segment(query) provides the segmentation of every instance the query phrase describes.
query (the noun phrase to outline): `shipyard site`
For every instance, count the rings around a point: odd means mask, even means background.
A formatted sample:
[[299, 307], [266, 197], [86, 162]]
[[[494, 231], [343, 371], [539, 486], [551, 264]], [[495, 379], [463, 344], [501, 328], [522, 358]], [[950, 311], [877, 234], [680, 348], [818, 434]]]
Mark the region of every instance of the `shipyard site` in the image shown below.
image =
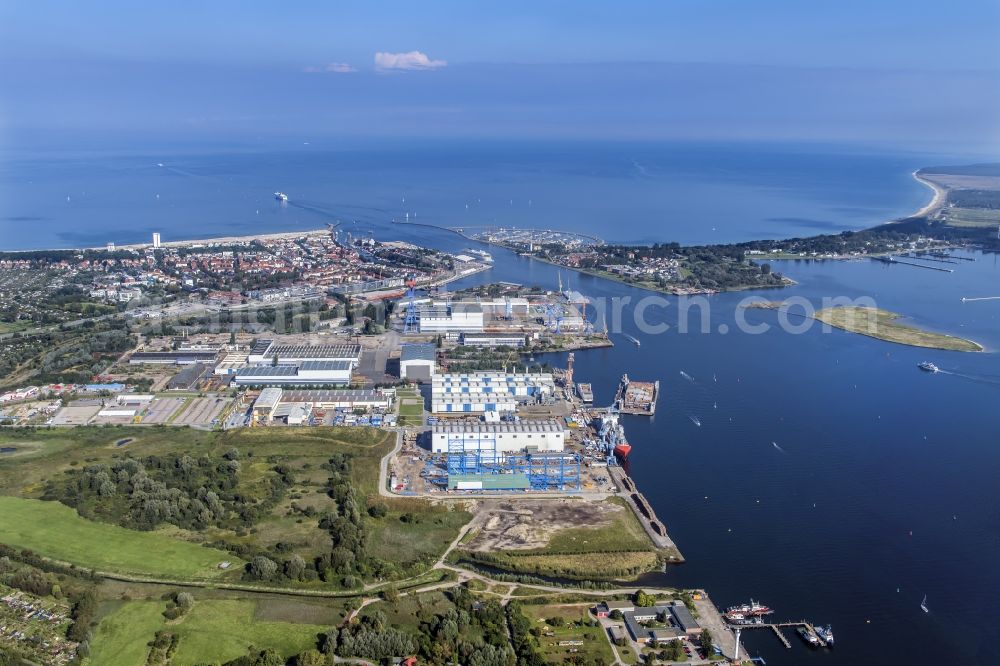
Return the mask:
[[[5, 423], [18, 426], [135, 428], [185, 427], [203, 431], [265, 435], [318, 428], [369, 432], [394, 444], [379, 461], [377, 495], [390, 502], [419, 502], [471, 514], [459, 537], [435, 565], [468, 580], [503, 580], [535, 586], [628, 585], [638, 577], [685, 561], [669, 533], [669, 520], [659, 515], [628, 473], [635, 445], [626, 433], [629, 419], [654, 416], [661, 396], [660, 380], [623, 374], [617, 386], [595, 386], [575, 371], [576, 355], [613, 344], [586, 295], [571, 289], [548, 290], [512, 283], [493, 283], [449, 292], [447, 284], [457, 277], [488, 269], [491, 257], [479, 249], [436, 258], [436, 266], [419, 275], [392, 263], [417, 251], [415, 247], [333, 235], [311, 234], [296, 244], [281, 238], [281, 248], [329, 252], [345, 267], [358, 259], [370, 269], [349, 282], [303, 284], [244, 293], [193, 290], [185, 302], [130, 312], [131, 324], [144, 333], [88, 383], [22, 386], [0, 395]], [[694, 662], [737, 653], [738, 639], [703, 591], [665, 602], [653, 619], [615, 598], [590, 609], [614, 648], [639, 656], [671, 643], [682, 644]], [[289, 298], [310, 323], [301, 330], [262, 325], [229, 330], [217, 326], [216, 320], [242, 318], [245, 310], [287, 308]], [[182, 316], [191, 324], [158, 330], [159, 321]], [[136, 437], [118, 437], [111, 446], [128, 452]], [[534, 357], [560, 351], [558, 366]], [[318, 279], [330, 280], [334, 274], [313, 269]], [[603, 405], [594, 394], [615, 396]], [[711, 629], [712, 644], [698, 642]]]

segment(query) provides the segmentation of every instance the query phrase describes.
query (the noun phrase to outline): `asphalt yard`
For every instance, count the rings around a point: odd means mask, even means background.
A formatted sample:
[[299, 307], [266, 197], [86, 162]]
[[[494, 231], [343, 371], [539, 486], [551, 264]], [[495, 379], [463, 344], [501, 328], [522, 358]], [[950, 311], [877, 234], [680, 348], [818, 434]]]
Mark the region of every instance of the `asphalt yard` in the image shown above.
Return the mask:
[[149, 424], [167, 423], [172, 415], [186, 402], [185, 398], [178, 397], [176, 398], [156, 398], [150, 404], [142, 418], [142, 423]]
[[86, 425], [102, 408], [99, 401], [95, 401], [96, 404], [87, 404], [87, 401], [76, 401], [62, 408], [52, 419], [52, 425]]
[[187, 404], [174, 418], [172, 422], [175, 425], [211, 425], [213, 420], [218, 417], [229, 402], [227, 398], [215, 397], [190, 398]]

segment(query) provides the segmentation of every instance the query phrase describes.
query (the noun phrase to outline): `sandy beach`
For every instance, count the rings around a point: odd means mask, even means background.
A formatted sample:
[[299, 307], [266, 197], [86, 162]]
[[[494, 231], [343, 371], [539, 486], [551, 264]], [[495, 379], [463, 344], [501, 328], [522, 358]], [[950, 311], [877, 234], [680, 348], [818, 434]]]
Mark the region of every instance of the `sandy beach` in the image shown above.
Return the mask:
[[912, 173], [913, 178], [917, 181], [933, 190], [933, 197], [931, 201], [923, 207], [910, 216], [913, 217], [928, 216], [940, 209], [945, 203], [947, 193], [947, 189], [927, 179], [920, 176], [918, 170]]
[[[257, 240], [271, 240], [294, 239], [308, 236], [329, 235], [330, 231], [326, 229], [314, 229], [311, 230], [249, 235], [243, 236], [232, 236], [192, 240], [185, 240], [165, 241], [161, 242], [161, 247], [167, 248], [174, 247], [181, 247], [240, 244], [245, 244]], [[142, 249], [151, 247], [151, 242], [117, 245], [117, 249]], [[88, 249], [105, 250], [103, 246]]]

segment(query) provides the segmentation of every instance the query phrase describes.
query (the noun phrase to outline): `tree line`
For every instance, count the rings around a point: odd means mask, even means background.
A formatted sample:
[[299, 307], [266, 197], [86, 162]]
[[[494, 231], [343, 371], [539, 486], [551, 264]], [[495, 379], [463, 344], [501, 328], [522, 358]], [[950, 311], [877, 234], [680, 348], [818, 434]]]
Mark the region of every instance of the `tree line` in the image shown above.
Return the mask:
[[71, 472], [61, 488], [53, 480], [47, 484], [44, 499], [56, 499], [73, 508], [83, 517], [94, 520], [112, 520], [125, 528], [151, 531], [165, 522], [185, 529], [200, 530], [210, 527], [233, 529], [251, 527], [277, 504], [294, 481], [289, 469], [283, 465], [274, 465], [267, 476], [258, 482], [263, 486], [263, 493], [254, 493], [240, 486], [240, 452], [234, 448], [215, 458], [207, 454], [195, 458], [186, 454], [137, 458], [127, 457], [110, 464], [91, 464], [81, 470]]

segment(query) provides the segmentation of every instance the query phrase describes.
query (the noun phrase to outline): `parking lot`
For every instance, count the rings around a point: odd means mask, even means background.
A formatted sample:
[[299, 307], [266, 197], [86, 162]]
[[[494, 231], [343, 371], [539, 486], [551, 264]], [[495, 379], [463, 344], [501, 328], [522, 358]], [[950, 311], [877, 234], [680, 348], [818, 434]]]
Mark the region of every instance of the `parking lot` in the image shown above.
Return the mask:
[[51, 420], [51, 425], [84, 425], [90, 422], [102, 408], [101, 400], [79, 400], [69, 404], [58, 411]]
[[188, 404], [177, 414], [172, 423], [178, 425], [211, 425], [229, 403], [229, 399], [220, 397], [189, 398]]
[[155, 398], [149, 405], [142, 417], [141, 423], [148, 424], [167, 423], [176, 410], [184, 404], [186, 399], [178, 397], [176, 398]]

